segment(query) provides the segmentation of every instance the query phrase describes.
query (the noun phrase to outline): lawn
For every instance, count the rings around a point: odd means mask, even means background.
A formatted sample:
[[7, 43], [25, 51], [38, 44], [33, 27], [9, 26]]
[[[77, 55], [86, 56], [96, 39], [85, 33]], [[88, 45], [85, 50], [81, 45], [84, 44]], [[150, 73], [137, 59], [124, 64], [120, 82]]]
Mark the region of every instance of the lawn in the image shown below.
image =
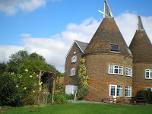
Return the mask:
[[14, 108], [5, 109], [4, 111], [3, 107], [0, 112], [2, 114], [152, 114], [152, 105], [121, 105], [115, 104], [117, 105], [111, 104], [101, 104], [85, 103], [82, 103], [78, 104], [71, 104], [55, 105], [39, 106], [41, 107], [35, 106], [28, 106], [24, 107]]

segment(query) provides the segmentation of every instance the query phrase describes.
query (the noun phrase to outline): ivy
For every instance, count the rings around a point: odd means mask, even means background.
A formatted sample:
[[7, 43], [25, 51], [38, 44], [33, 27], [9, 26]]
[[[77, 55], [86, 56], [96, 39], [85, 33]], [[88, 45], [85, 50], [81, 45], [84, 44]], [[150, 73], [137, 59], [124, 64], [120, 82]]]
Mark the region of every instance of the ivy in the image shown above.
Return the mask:
[[87, 95], [88, 91], [88, 77], [87, 73], [86, 62], [85, 58], [82, 58], [81, 57], [79, 66], [78, 71], [78, 84], [77, 97], [78, 99], [82, 99]]

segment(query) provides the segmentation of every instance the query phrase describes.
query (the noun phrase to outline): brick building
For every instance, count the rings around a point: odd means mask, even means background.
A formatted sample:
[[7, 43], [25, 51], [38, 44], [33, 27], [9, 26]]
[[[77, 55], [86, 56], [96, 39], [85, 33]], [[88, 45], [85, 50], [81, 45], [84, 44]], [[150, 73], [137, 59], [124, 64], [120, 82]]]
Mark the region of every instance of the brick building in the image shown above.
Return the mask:
[[138, 26], [137, 30], [129, 47], [127, 45], [112, 15], [112, 13], [107, 1], [108, 0], [104, 0], [104, 17], [101, 23], [89, 43], [86, 43], [78, 41], [74, 41], [72, 46], [67, 55], [65, 65], [65, 75], [64, 79], [65, 85], [65, 90], [66, 94], [73, 94], [77, 89], [77, 72], [81, 57], [85, 57], [86, 61], [87, 74], [89, 78], [88, 81], [88, 93], [85, 99], [92, 101], [100, 101], [107, 98], [112, 97], [118, 99], [122, 99], [126, 101], [136, 94], [138, 90], [148, 89], [152, 89], [152, 45], [143, 27], [142, 22], [140, 17], [138, 17]]

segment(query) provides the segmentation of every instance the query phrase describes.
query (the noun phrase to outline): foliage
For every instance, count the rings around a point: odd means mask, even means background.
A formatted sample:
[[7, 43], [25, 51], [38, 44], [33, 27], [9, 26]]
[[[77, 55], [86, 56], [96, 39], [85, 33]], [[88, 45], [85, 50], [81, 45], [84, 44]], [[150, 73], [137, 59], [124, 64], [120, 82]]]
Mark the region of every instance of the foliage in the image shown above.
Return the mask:
[[78, 71], [78, 88], [77, 95], [78, 99], [83, 99], [83, 97], [87, 95], [88, 87], [88, 82], [87, 69], [85, 65], [86, 60], [83, 58], [81, 58], [80, 61], [80, 63]]
[[140, 90], [142, 91], [138, 91], [135, 97], [137, 98], [135, 99], [142, 98], [145, 100], [146, 100], [147, 103], [152, 103], [152, 92], [149, 90]]
[[67, 100], [74, 100], [74, 94], [67, 94], [66, 97]]
[[[8, 91], [9, 88], [11, 93], [8, 94], [11, 96], [6, 96], [7, 92], [3, 91], [0, 92], [3, 97], [6, 97], [3, 99], [7, 102], [10, 102], [14, 101], [15, 98], [11, 97], [14, 96], [19, 96], [20, 99], [19, 99], [21, 103], [26, 105], [29, 104], [36, 104], [37, 102], [38, 97], [39, 93], [39, 87], [40, 87], [42, 83], [39, 83], [39, 75], [40, 71], [46, 71], [53, 72], [59, 74], [61, 73], [57, 71], [54, 66], [50, 65], [48, 65], [43, 57], [35, 53], [30, 54], [26, 51], [20, 51], [10, 56], [10, 59], [8, 63], [6, 64], [0, 64], [0, 73], [0, 77], [3, 78], [1, 75], [2, 74], [5, 72], [9, 75], [4, 74], [7, 77], [5, 77], [7, 80], [11, 80], [9, 81], [12, 82], [7, 84], [7, 81], [1, 80], [5, 87], [10, 86], [8, 89], [4, 88]], [[9, 97], [12, 101], [7, 101], [7, 97]], [[8, 85], [11, 84], [12, 86]], [[11, 90], [13, 89], [14, 91]], [[7, 105], [6, 102], [5, 104]], [[7, 103], [9, 104], [11, 103]]]
[[45, 59], [41, 56], [35, 53], [29, 54], [25, 51], [20, 51], [15, 54], [13, 54], [10, 58], [10, 62], [8, 64], [8, 71], [11, 72], [11, 76], [12, 76], [16, 84], [16, 88], [17, 88], [20, 95], [21, 99], [24, 105], [25, 104], [34, 104], [36, 102], [37, 98], [35, 98], [35, 95], [38, 95], [39, 85], [38, 77], [40, 70], [49, 70], [49, 67], [45, 61]]
[[18, 94], [18, 91], [16, 87], [16, 84], [10, 74], [6, 73], [4, 73], [4, 74], [0, 76], [0, 105], [7, 105], [14, 106], [22, 104], [20, 102], [20, 98]]
[[6, 68], [7, 67], [5, 63], [0, 63], [0, 75], [1, 75], [5, 72]]
[[54, 98], [54, 103], [58, 104], [62, 104], [67, 103], [67, 101], [66, 97], [64, 93], [55, 93]]

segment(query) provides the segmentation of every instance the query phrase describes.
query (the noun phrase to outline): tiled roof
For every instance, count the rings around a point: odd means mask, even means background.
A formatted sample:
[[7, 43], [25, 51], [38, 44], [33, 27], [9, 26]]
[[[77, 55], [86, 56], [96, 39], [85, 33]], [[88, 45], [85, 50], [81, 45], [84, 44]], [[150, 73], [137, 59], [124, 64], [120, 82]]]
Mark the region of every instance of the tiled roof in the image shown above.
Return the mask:
[[133, 62], [136, 63], [152, 63], [152, 45], [145, 31], [146, 30], [137, 30], [129, 47], [133, 55]]
[[88, 44], [88, 43], [83, 42], [76, 40], [75, 41], [76, 43], [82, 52], [84, 53], [84, 51], [86, 48]]
[[116, 54], [119, 54], [127, 56], [131, 56], [132, 58], [132, 54], [127, 45], [117, 25], [114, 19], [115, 18], [104, 18], [102, 22], [98, 28], [96, 32], [88, 45], [85, 51], [85, 54], [103, 53], [114, 53], [112, 52], [111, 51], [111, 44], [116, 44], [118, 45], [120, 49], [119, 48], [119, 53]]

